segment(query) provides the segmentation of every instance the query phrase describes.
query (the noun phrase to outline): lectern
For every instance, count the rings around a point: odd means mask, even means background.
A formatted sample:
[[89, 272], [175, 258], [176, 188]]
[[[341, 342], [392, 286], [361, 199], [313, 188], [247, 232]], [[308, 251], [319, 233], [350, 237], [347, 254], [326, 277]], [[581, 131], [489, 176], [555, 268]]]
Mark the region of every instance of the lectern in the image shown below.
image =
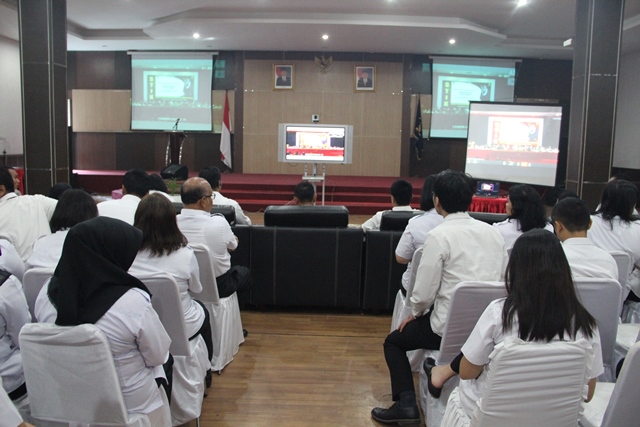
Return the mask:
[[161, 172], [162, 179], [173, 179], [184, 180], [188, 179], [188, 168], [181, 164], [183, 142], [187, 135], [181, 131], [173, 130], [164, 132], [168, 135], [168, 137], [165, 160], [166, 167]]

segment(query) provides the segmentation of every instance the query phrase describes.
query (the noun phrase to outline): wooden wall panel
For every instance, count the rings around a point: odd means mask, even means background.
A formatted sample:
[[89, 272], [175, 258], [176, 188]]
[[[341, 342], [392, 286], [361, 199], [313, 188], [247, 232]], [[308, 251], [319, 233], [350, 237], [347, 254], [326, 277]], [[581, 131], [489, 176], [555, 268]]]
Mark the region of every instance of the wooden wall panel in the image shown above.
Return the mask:
[[130, 130], [131, 114], [131, 91], [125, 90], [72, 90], [72, 125], [74, 132], [119, 132]]
[[73, 156], [73, 164], [75, 169], [110, 170], [115, 169], [116, 161], [116, 135], [112, 133], [80, 133], [74, 135], [72, 148]]

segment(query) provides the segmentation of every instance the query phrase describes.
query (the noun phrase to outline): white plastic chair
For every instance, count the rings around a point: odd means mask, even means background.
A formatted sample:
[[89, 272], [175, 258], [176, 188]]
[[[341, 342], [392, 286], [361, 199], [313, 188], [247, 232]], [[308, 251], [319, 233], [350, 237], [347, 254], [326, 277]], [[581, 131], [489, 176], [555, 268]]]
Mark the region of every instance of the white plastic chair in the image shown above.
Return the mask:
[[618, 325], [614, 354], [614, 369], [617, 369], [618, 364], [624, 359], [625, 359], [632, 346], [640, 340], [640, 324], [636, 323], [623, 323]]
[[158, 391], [165, 402], [163, 406], [149, 414], [128, 414], [126, 408], [113, 358], [108, 341], [103, 332], [93, 324], [85, 324], [73, 327], [64, 327], [51, 324], [29, 323], [22, 328], [19, 339], [22, 352], [22, 359], [29, 397], [32, 418], [38, 427], [55, 426], [86, 426], [167, 427], [171, 426], [170, 411], [163, 388]]
[[240, 346], [244, 341], [237, 293], [225, 298], [219, 298], [218, 290], [211, 257], [209, 250], [204, 244], [190, 243], [189, 246], [193, 249], [198, 262], [203, 292], [191, 296], [202, 302], [209, 311], [213, 338], [213, 356], [211, 362], [213, 371], [221, 372], [224, 367], [232, 361]]
[[[624, 302], [624, 303], [621, 315], [622, 323], [640, 323], [640, 302], [628, 300]], [[640, 270], [636, 269], [627, 277], [627, 287], [636, 295], [640, 295]]]
[[[391, 332], [397, 329], [401, 322], [412, 313], [410, 299], [415, 283], [416, 276], [423, 252], [423, 247], [419, 247], [413, 254], [410, 267], [410, 273], [406, 291], [406, 297], [399, 289], [395, 302], [391, 326]], [[413, 372], [419, 372], [422, 361], [424, 350], [419, 349], [406, 352]]]
[[633, 266], [631, 258], [627, 252], [621, 251], [611, 251], [609, 252], [614, 259], [617, 265], [618, 271], [618, 281], [622, 288], [622, 304], [630, 292], [628, 284], [628, 279], [631, 272]]
[[[506, 296], [506, 290], [504, 282], [460, 282], [454, 289], [450, 303], [446, 324], [439, 352], [428, 352], [424, 357], [433, 356], [437, 365], [444, 365], [450, 363], [460, 352], [461, 347], [466, 341], [478, 320], [486, 308], [492, 301]], [[456, 376], [445, 383], [440, 398], [435, 400], [428, 392], [427, 385], [427, 377], [424, 369], [420, 369], [420, 380], [419, 393], [420, 403], [424, 413], [426, 424], [430, 427], [440, 427], [446, 407], [447, 399], [458, 383], [460, 377]]]
[[626, 427], [640, 424], [640, 405], [638, 405], [638, 397], [640, 393], [640, 343], [636, 343], [630, 348], [619, 377], [616, 383], [597, 383], [594, 397], [590, 402], [585, 404], [584, 413], [579, 425], [583, 427]]
[[35, 302], [40, 291], [44, 284], [54, 273], [54, 269], [44, 268], [33, 268], [26, 271], [23, 277], [23, 287], [30, 313], [33, 319], [35, 319], [34, 310], [35, 306]]
[[206, 372], [210, 367], [206, 346], [203, 338], [199, 335], [190, 341], [187, 335], [178, 287], [174, 279], [166, 273], [155, 273], [155, 274], [138, 277], [147, 287], [152, 295], [152, 306], [157, 313], [165, 329], [171, 338], [170, 352], [174, 358], [171, 409], [172, 422], [174, 426], [184, 424], [200, 417], [205, 386], [204, 379]]
[[526, 342], [516, 337], [507, 337], [505, 341], [497, 346], [491, 356], [487, 371], [481, 374], [487, 377], [482, 395], [472, 414], [467, 414], [461, 404], [458, 388], [451, 394], [443, 420], [443, 425], [450, 427], [490, 427], [535, 426], [575, 427], [582, 411], [582, 404], [585, 397], [587, 379], [586, 370], [587, 361], [593, 357], [593, 352], [587, 340], [582, 339], [575, 342], [560, 342], [542, 343]]
[[590, 314], [596, 319], [601, 340], [601, 345], [603, 360], [605, 371], [598, 379], [600, 381], [609, 382], [615, 380], [615, 362], [614, 351], [619, 320], [620, 306], [620, 300], [622, 292], [622, 288], [618, 282], [611, 279], [577, 278], [575, 281], [576, 293], [580, 301]]

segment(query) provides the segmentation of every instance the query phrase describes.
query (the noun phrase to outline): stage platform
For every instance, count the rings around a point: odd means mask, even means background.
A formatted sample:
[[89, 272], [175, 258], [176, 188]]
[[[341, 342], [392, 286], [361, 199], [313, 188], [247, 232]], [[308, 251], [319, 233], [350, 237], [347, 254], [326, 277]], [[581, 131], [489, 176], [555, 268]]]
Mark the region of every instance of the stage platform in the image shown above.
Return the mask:
[[[294, 186], [302, 180], [302, 175], [247, 174], [226, 173], [222, 174], [222, 194], [237, 201], [246, 212], [262, 212], [268, 205], [284, 205], [292, 201]], [[345, 205], [352, 215], [372, 215], [378, 211], [391, 208], [389, 189], [391, 185], [399, 177], [327, 176], [325, 184], [325, 205]], [[112, 190], [121, 188], [123, 175], [127, 171], [107, 170], [73, 170], [76, 185], [92, 193], [110, 195]], [[414, 197], [411, 204], [414, 208], [419, 209], [420, 194], [425, 178], [410, 177], [402, 177], [414, 186]], [[318, 203], [321, 204], [321, 191], [322, 183], [317, 183]], [[197, 172], [190, 172], [189, 176], [197, 176]], [[148, 173], [160, 173], [157, 171], [148, 171]]]

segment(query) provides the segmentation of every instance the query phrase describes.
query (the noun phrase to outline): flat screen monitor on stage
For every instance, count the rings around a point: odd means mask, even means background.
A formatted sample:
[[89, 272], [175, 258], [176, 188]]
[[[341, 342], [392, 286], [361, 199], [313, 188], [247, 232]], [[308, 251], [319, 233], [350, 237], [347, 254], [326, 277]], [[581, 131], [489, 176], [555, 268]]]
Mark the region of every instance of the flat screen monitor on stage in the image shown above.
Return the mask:
[[465, 172], [470, 174], [475, 179], [548, 186], [554, 186], [556, 181], [562, 111], [562, 107], [557, 105], [505, 103], [493, 103], [471, 102], [470, 108]]
[[294, 124], [284, 123], [279, 125], [278, 150], [278, 159], [282, 162], [305, 163], [327, 163], [350, 164], [352, 160], [352, 151], [353, 129], [351, 125]]
[[212, 131], [212, 81], [213, 53], [193, 52], [130, 52], [132, 59], [132, 99], [131, 130], [153, 130]]

